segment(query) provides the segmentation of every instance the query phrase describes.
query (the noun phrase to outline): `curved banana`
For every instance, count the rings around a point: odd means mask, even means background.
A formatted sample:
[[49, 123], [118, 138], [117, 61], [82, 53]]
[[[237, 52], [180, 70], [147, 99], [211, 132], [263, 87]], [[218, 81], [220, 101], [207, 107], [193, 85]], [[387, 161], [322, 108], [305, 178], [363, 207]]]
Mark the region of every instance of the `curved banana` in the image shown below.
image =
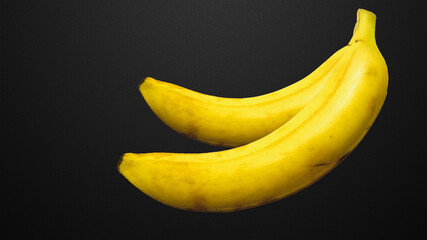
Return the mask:
[[375, 120], [386, 98], [388, 83], [388, 72], [386, 64], [375, 42], [375, 26], [376, 16], [369, 11], [358, 9], [357, 21], [353, 35], [349, 45], [345, 47], [343, 55], [332, 71], [324, 86], [317, 96], [304, 107], [298, 114], [285, 124], [265, 137], [243, 146], [216, 152], [200, 153], [125, 153], [118, 164], [118, 171], [144, 193], [165, 204], [176, 208], [196, 211], [217, 212], [224, 212], [250, 208], [278, 200], [295, 193], [309, 186], [333, 169], [358, 145]]
[[232, 147], [243, 145], [258, 139], [268, 134], [282, 125], [296, 114], [317, 94], [326, 81], [328, 74], [343, 53], [343, 49], [340, 49], [309, 75], [296, 83], [279, 90], [259, 96], [246, 98], [229, 98], [207, 95], [184, 88], [177, 85], [161, 81], [148, 77], [140, 83], [139, 89], [145, 100], [156, 115], [167, 125], [176, 131], [196, 140], [213, 145]]

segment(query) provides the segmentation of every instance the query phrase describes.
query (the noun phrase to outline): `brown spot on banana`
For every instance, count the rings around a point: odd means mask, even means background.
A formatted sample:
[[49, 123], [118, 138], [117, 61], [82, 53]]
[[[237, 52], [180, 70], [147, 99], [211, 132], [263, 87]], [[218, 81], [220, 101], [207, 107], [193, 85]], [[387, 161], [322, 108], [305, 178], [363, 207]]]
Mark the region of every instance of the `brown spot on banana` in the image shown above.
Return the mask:
[[198, 134], [199, 130], [199, 129], [196, 125], [191, 123], [190, 121], [188, 124], [188, 126], [185, 132], [183, 132], [184, 135], [192, 139], [197, 139]]
[[365, 74], [370, 76], [375, 77], [378, 73], [377, 74], [377, 69], [373, 67], [372, 67], [368, 68], [368, 69]]
[[206, 199], [205, 197], [200, 195], [201, 194], [195, 194], [193, 198], [194, 204], [194, 211], [205, 212], [207, 209], [206, 203]]
[[141, 85], [144, 83], [147, 78], [143, 78], [139, 83], [138, 85], [138, 89], [140, 89]]
[[[317, 163], [311, 166], [316, 167], [325, 167], [331, 164], [330, 162], [320, 162], [322, 163]], [[350, 153], [351, 152], [349, 152], [345, 154], [336, 161], [336, 165], [340, 164]]]
[[120, 158], [116, 166], [117, 169], [120, 173], [120, 168], [119, 170], [121, 163], [122, 163], [124, 154], [120, 157]]
[[320, 167], [329, 165], [331, 163], [319, 163], [312, 166], [316, 167]]
[[373, 97], [368, 101], [369, 113], [372, 117], [373, 116], [377, 115], [378, 107], [377, 101], [378, 102], [376, 97]]
[[337, 161], [337, 165], [344, 161], [344, 159], [348, 157], [348, 156], [351, 152], [352, 151], [349, 152], [345, 154]]

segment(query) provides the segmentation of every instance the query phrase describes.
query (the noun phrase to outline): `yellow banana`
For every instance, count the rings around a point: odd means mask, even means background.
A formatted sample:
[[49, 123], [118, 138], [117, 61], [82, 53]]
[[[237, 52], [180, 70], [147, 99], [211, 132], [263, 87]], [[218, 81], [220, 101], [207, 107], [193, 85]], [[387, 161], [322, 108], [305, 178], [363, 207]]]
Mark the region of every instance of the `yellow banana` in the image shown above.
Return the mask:
[[263, 137], [279, 127], [289, 120], [303, 108], [319, 91], [326, 81], [328, 74], [343, 53], [343, 49], [340, 49], [309, 75], [296, 83], [274, 92], [254, 97], [244, 98], [230, 98], [220, 97], [204, 94], [187, 89], [174, 84], [161, 81], [148, 77], [139, 85], [139, 89], [145, 100], [156, 115], [167, 125], [176, 131], [196, 140], [213, 145], [232, 147], [243, 145]]
[[145, 194], [165, 204], [176, 208], [196, 211], [217, 212], [227, 212], [254, 207], [278, 200], [295, 193], [309, 186], [333, 169], [357, 146], [369, 129], [378, 115], [386, 97], [388, 84], [388, 72], [386, 64], [376, 44], [375, 37], [375, 26], [376, 16], [367, 10], [359, 9], [357, 13], [357, 21], [352, 38], [339, 61], [334, 67], [325, 84], [317, 96], [289, 121], [271, 133], [258, 140], [243, 146], [216, 152], [200, 153], [125, 153], [118, 164], [118, 171]]

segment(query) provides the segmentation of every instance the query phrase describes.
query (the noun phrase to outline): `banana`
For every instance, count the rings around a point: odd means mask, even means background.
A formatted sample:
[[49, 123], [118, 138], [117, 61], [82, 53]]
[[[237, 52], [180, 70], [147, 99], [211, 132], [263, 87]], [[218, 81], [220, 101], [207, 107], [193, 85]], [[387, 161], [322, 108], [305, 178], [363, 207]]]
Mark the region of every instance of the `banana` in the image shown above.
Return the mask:
[[194, 211], [213, 212], [228, 212], [251, 208], [282, 199], [306, 188], [328, 173], [344, 160], [359, 143], [368, 131], [379, 113], [387, 95], [388, 81], [388, 72], [386, 63], [377, 46], [375, 39], [375, 31], [376, 15], [370, 11], [359, 9], [357, 13], [357, 20], [351, 40], [344, 48], [342, 56], [334, 67], [320, 92], [298, 113], [289, 121], [271, 133], [247, 145], [215, 152], [199, 153], [127, 153], [122, 156], [117, 166], [120, 173], [131, 183], [150, 197], [162, 203], [175, 208]]
[[256, 140], [268, 134], [282, 125], [298, 113], [320, 90], [326, 81], [328, 74], [344, 52], [341, 48], [308, 76], [291, 85], [270, 93], [258, 96], [245, 98], [231, 98], [219, 97], [200, 93], [174, 84], [161, 81], [148, 77], [140, 83], [139, 90], [147, 103], [155, 114], [168, 126], [176, 131], [189, 137], [208, 144], [229, 147], [236, 147]]

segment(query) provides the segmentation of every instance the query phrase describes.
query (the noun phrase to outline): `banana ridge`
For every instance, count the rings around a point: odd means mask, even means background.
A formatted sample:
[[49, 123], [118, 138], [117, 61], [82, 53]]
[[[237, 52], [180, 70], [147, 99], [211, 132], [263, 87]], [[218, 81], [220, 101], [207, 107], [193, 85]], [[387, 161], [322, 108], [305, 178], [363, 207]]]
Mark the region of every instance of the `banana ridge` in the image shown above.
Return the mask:
[[[281, 99], [296, 95], [310, 88], [319, 83], [319, 81], [311, 81], [303, 86], [287, 94], [281, 94], [285, 91], [289, 90], [289, 87], [295, 87], [303, 81], [310, 77], [310, 74], [300, 80], [280, 89], [276, 90], [275, 91], [257, 96], [243, 97], [239, 98], [231, 97], [221, 97], [209, 94], [202, 93], [176, 84], [152, 78], [153, 77], [147, 77], [139, 83], [138, 88], [141, 89], [141, 86], [148, 80], [155, 80], [155, 85], [164, 85], [162, 87], [181, 95], [185, 97], [193, 98], [206, 103], [221, 106], [241, 108], [242, 107], [251, 107], [281, 100]], [[337, 58], [332, 60], [333, 63], [323, 69], [321, 75], [316, 78], [324, 82], [324, 78], [337, 63], [341, 57], [346, 46], [332, 55], [331, 58]], [[244, 101], [244, 106], [242, 105]]]

